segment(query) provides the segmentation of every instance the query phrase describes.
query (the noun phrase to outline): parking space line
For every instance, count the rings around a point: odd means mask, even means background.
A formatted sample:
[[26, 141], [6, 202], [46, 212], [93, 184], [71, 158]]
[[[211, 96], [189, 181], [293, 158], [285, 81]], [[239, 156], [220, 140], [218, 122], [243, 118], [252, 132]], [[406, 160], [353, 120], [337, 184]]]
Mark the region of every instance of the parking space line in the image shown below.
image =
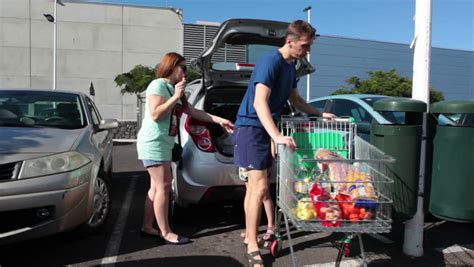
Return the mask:
[[136, 185], [139, 177], [138, 175], [134, 175], [131, 180], [130, 185], [126, 193], [125, 199], [115, 224], [113, 230], [111, 237], [107, 245], [106, 251], [100, 265], [105, 266], [107, 263], [107, 267], [113, 267], [117, 261], [117, 258], [122, 240], [124, 227], [125, 227], [129, 211]]

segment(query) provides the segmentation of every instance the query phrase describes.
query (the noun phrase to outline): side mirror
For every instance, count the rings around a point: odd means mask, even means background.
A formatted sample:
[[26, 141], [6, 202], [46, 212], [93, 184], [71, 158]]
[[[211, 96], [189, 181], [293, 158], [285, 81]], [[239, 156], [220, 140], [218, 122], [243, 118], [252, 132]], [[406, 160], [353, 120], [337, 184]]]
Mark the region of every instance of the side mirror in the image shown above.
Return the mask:
[[98, 126], [98, 129], [101, 130], [107, 130], [117, 128], [118, 126], [119, 125], [117, 120], [115, 119], [103, 119]]

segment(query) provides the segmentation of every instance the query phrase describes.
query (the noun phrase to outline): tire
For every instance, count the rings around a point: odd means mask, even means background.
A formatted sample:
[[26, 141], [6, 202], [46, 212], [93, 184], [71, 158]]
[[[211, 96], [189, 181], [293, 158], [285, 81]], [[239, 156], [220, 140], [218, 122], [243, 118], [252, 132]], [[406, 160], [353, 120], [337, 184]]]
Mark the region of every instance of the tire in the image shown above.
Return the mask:
[[103, 174], [101, 171], [96, 179], [94, 184], [93, 209], [92, 214], [85, 223], [80, 226], [80, 231], [87, 234], [92, 233], [96, 233], [105, 226], [105, 223], [110, 213], [111, 207], [111, 196], [110, 185], [107, 179], [103, 178]]

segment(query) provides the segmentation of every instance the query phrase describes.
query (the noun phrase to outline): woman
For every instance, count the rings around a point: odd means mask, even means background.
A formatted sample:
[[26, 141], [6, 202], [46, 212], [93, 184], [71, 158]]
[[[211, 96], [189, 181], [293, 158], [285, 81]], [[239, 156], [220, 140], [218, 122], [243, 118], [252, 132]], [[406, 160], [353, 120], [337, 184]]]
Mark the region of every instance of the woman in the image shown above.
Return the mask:
[[[145, 115], [137, 139], [137, 149], [139, 158], [147, 169], [150, 176], [150, 186], [145, 203], [144, 220], [142, 228], [142, 233], [160, 238], [167, 244], [184, 244], [190, 242], [189, 238], [175, 234], [170, 227], [168, 219], [168, 205], [172, 179], [171, 166], [172, 150], [177, 132], [177, 117], [175, 112], [177, 104], [181, 104], [186, 114], [200, 120], [219, 124], [230, 134], [233, 130], [233, 124], [228, 120], [212, 115], [200, 110], [196, 110], [187, 100], [184, 96], [186, 68], [184, 57], [176, 53], [168, 53], [162, 59], [156, 72], [156, 79], [149, 84], [146, 91], [146, 106]], [[157, 221], [159, 230], [153, 228], [154, 217]]]

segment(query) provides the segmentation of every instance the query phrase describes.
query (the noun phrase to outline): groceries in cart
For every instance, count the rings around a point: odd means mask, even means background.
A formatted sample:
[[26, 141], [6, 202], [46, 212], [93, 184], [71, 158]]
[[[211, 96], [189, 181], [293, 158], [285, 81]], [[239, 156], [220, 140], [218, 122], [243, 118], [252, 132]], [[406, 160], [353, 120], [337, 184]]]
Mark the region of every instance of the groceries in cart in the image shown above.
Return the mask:
[[[357, 223], [373, 219], [378, 205], [375, 189], [369, 173], [362, 170], [361, 166], [352, 163], [336, 152], [326, 149], [319, 148], [313, 156], [318, 162], [310, 167], [306, 166], [306, 177], [301, 181], [301, 177], [295, 182], [294, 187], [295, 194], [299, 200], [297, 205], [296, 212], [297, 217], [302, 220], [320, 219], [323, 225], [329, 227], [335, 227], [341, 225], [342, 220], [349, 220], [353, 223]], [[314, 216], [310, 216], [311, 213], [303, 210], [307, 210], [308, 205], [307, 200], [308, 194], [310, 200], [314, 206], [315, 212]]]
[[317, 218], [317, 214], [314, 206], [310, 198], [302, 198], [297, 202], [296, 213], [297, 218], [301, 219], [302, 220], [308, 220], [315, 219]]

